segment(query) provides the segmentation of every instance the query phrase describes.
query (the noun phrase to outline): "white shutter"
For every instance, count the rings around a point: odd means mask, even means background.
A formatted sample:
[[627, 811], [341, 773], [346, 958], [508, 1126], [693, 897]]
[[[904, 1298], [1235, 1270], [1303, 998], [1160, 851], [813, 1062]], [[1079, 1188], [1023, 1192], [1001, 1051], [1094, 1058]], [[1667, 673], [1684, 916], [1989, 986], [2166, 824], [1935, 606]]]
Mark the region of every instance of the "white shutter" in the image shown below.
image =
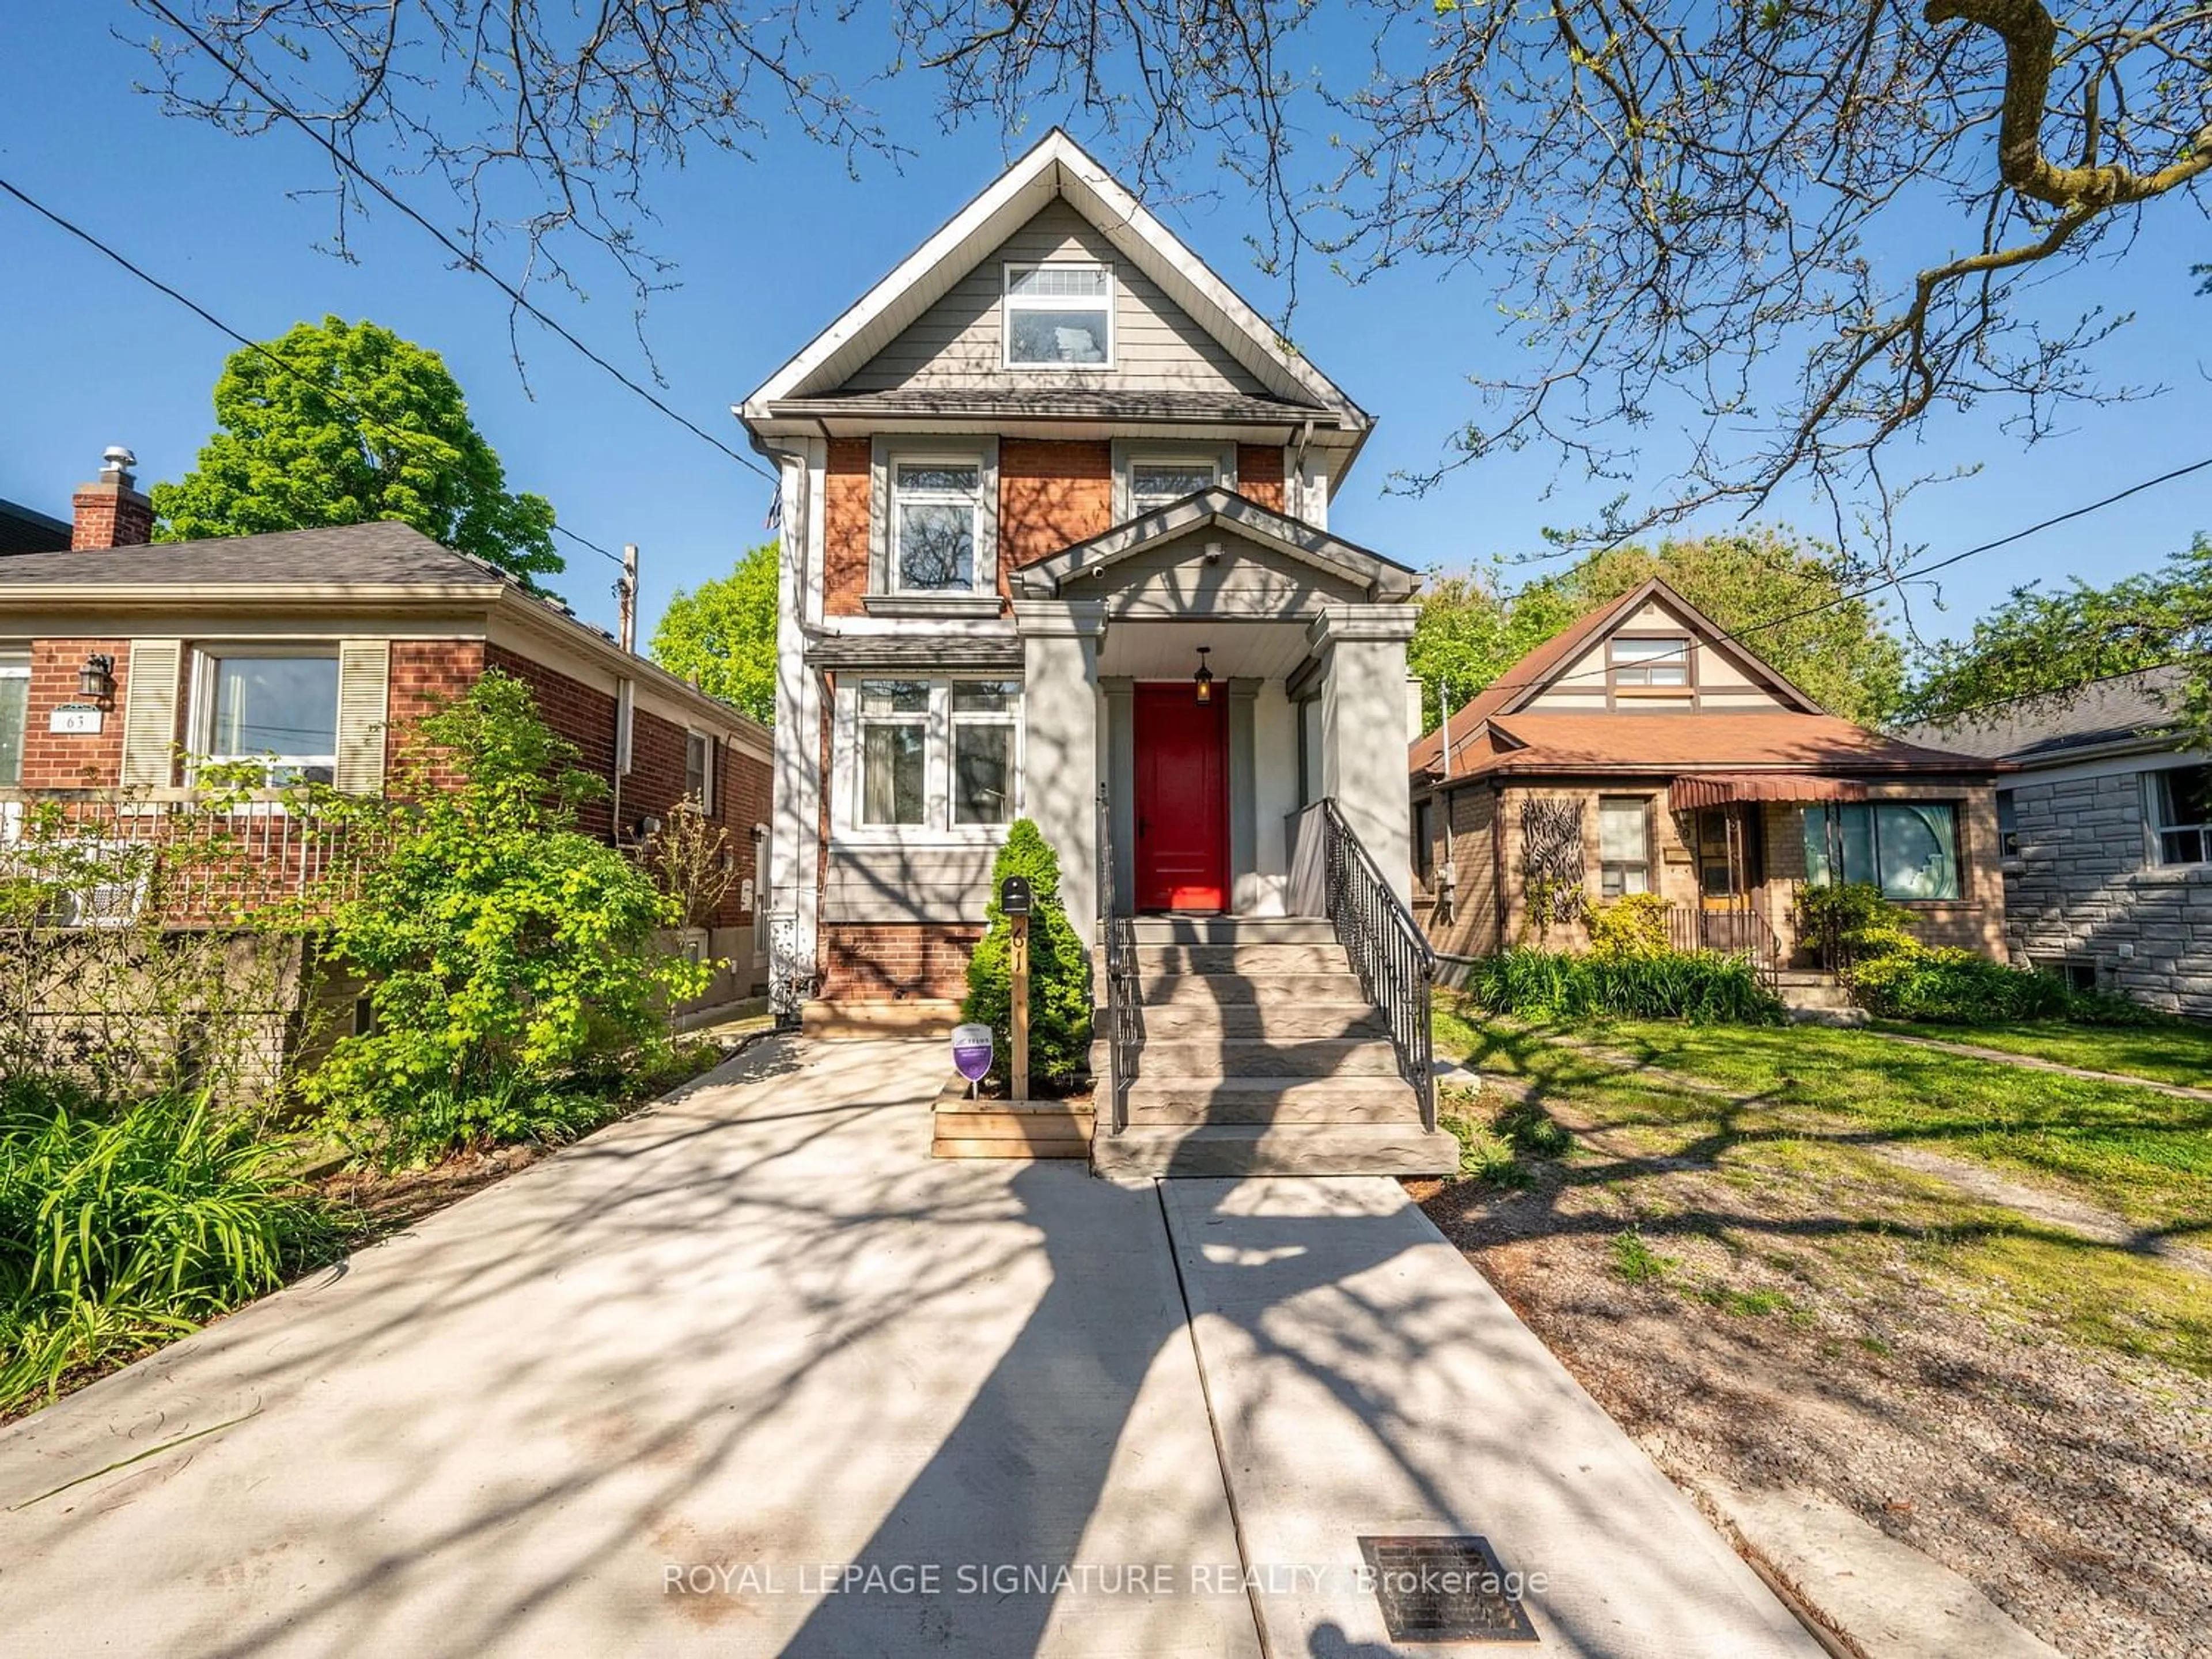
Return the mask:
[[337, 726], [334, 781], [339, 790], [353, 793], [375, 793], [383, 783], [389, 676], [389, 642], [385, 641], [349, 641], [340, 643], [339, 655]]
[[120, 782], [127, 787], [167, 787], [173, 783], [183, 642], [176, 640], [137, 640], [132, 643], [125, 692]]

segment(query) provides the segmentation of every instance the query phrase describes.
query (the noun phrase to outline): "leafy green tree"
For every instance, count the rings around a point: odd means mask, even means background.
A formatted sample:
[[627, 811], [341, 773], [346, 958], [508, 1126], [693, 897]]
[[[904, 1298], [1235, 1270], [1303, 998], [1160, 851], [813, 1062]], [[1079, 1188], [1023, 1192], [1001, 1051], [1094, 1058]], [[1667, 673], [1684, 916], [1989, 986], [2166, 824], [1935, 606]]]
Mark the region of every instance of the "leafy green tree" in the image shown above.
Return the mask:
[[748, 550], [728, 576], [702, 582], [693, 592], [679, 589], [670, 602], [650, 643], [651, 656], [662, 666], [736, 708], [764, 726], [773, 724], [775, 709], [778, 544], [770, 542]]
[[2006, 602], [1977, 622], [1967, 641], [1939, 643], [1928, 653], [1905, 704], [1914, 719], [1942, 720], [2000, 700], [2063, 694], [2096, 679], [2169, 663], [2185, 662], [2191, 666], [2176, 718], [2196, 731], [2212, 737], [2212, 542], [2200, 533], [2188, 550], [2172, 555], [2160, 568], [2099, 588], [2077, 579], [2062, 590], [2016, 587]]
[[1031, 882], [1030, 1061], [1032, 1076], [1054, 1081], [1074, 1078], [1087, 1069], [1093, 1004], [1090, 959], [1066, 915], [1060, 894], [1058, 855], [1030, 819], [1014, 822], [994, 863], [985, 935], [970, 955], [963, 1019], [991, 1026], [995, 1033], [993, 1077], [1003, 1083], [1009, 1076], [1012, 1023], [1011, 925], [998, 901], [999, 884], [1009, 875], [1023, 875]]
[[1864, 723], [1878, 723], [1893, 714], [1903, 693], [1905, 653], [1885, 629], [1879, 605], [1855, 596], [1850, 566], [1829, 549], [1761, 526], [1739, 533], [1662, 540], [1655, 550], [1632, 544], [1594, 554], [1553, 579], [1576, 614], [1619, 598], [1654, 576], [1661, 579], [1835, 715]]
[[404, 521], [445, 545], [485, 560], [531, 583], [564, 567], [552, 544], [553, 507], [538, 495], [508, 493], [499, 458], [470, 420], [462, 392], [438, 355], [370, 322], [350, 324], [329, 315], [319, 325], [301, 322], [261, 349], [242, 349], [228, 356], [213, 393], [218, 428], [201, 449], [195, 469], [177, 483], [155, 485], [155, 540], [175, 541], [387, 520]]
[[1416, 629], [1408, 646], [1408, 668], [1423, 686], [1425, 726], [1431, 730], [1443, 719], [1439, 699], [1447, 696], [1453, 708], [1458, 708], [1534, 648], [1569, 624], [1577, 613], [1572, 599], [1559, 589], [1537, 585], [1514, 595], [1503, 592], [1495, 568], [1465, 575], [1431, 572], [1422, 595]]
[[1409, 652], [1409, 668], [1424, 684], [1427, 720], [1436, 723], [1438, 681], [1448, 683], [1455, 708], [1585, 612], [1622, 596], [1653, 577], [1664, 579], [1689, 601], [1832, 713], [1861, 722], [1878, 722], [1893, 713], [1901, 699], [1905, 670], [1903, 648], [1886, 631], [1880, 605], [1852, 596], [1849, 566], [1826, 549], [1764, 527], [1739, 534], [1664, 540], [1655, 549], [1632, 544], [1590, 555], [1564, 571], [1505, 592], [1493, 570], [1469, 576], [1432, 576]]
[[357, 877], [331, 909], [327, 948], [334, 961], [365, 980], [373, 1020], [367, 1032], [342, 1038], [306, 1086], [330, 1131], [355, 1151], [391, 1165], [483, 1142], [565, 1138], [605, 1115], [594, 1080], [625, 1056], [662, 1045], [661, 1008], [703, 988], [707, 969], [653, 950], [655, 931], [678, 925], [681, 906], [623, 852], [574, 829], [575, 808], [605, 787], [575, 766], [576, 750], [539, 720], [526, 685], [495, 672], [415, 726], [386, 797], [351, 797], [317, 786], [311, 807], [365, 851]]

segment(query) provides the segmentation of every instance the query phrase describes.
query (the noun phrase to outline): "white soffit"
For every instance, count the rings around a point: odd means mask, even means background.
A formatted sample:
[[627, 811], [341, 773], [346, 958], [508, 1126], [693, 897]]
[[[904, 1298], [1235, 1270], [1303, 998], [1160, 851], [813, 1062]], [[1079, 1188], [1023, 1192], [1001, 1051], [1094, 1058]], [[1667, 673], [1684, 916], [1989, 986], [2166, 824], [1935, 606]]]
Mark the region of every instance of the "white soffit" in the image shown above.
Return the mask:
[[1056, 197], [1064, 198], [1274, 394], [1294, 401], [1315, 401], [1341, 426], [1364, 429], [1368, 419], [1350, 398], [1304, 358], [1281, 349], [1274, 329], [1062, 131], [1056, 127], [749, 396], [737, 411], [750, 419], [764, 416], [769, 404], [834, 391], [913, 324], [991, 252]]

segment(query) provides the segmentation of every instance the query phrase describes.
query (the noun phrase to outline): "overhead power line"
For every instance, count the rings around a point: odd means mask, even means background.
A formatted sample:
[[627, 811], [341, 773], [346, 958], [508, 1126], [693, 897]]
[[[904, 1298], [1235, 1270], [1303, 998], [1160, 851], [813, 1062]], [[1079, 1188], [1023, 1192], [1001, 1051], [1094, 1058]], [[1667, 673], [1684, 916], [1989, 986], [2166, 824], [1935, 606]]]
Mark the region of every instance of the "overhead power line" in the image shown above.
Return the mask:
[[358, 163], [344, 149], [222, 52], [161, 0], [143, 0], [149, 9], [164, 17], [227, 73], [260, 98], [271, 112], [303, 133], [330, 155], [333, 161], [444, 246], [464, 267], [491, 282], [512, 303], [653, 408], [728, 458], [771, 483], [779, 482], [775, 474], [691, 421], [582, 341], [565, 325], [538, 307], [520, 290]]
[[[404, 444], [421, 436], [392, 427], [345, 393], [309, 375], [264, 343], [251, 338], [167, 283], [152, 275], [107, 243], [36, 199], [4, 178], [0, 178], [0, 190], [107, 258], [143, 283], [188, 310], [222, 333], [344, 408], [373, 429]], [[551, 526], [556, 532], [619, 565], [622, 558], [557, 522]]]
[[[1970, 548], [1883, 575], [1827, 599], [1730, 630], [1719, 630], [1715, 636], [1720, 643], [1747, 643], [1749, 635], [1765, 632], [1889, 590], [2103, 509], [2137, 494], [2212, 467], [2212, 456], [2209, 456], [2136, 483], [2094, 501], [2072, 508]], [[1544, 682], [1539, 679], [1508, 680], [1501, 678], [1489, 683], [1475, 694], [1479, 696], [1497, 690], [1516, 690], [1529, 689]], [[1449, 739], [1450, 720], [1456, 711], [1446, 709], [1442, 727]]]

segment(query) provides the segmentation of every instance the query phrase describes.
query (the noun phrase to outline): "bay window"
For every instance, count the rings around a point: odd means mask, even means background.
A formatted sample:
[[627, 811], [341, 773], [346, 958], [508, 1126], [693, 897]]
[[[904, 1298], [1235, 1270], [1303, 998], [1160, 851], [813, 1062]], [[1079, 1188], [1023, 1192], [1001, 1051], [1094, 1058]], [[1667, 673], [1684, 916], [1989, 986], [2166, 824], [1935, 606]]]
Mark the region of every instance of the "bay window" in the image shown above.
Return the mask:
[[1849, 803], [1828, 809], [1807, 809], [1802, 817], [1807, 878], [1812, 884], [1859, 884], [1878, 886], [1885, 898], [1902, 901], [1954, 900], [1962, 896], [1955, 803], [1916, 802]]
[[1006, 267], [1003, 317], [1006, 366], [1110, 368], [1113, 360], [1114, 278], [1110, 269], [1102, 264], [1054, 264]]
[[849, 711], [848, 810], [842, 815], [843, 828], [865, 832], [881, 830], [961, 835], [1005, 824], [1017, 814], [1019, 792], [1021, 688], [1018, 681], [869, 678], [858, 680], [842, 698]]
[[2164, 866], [2212, 862], [2212, 767], [2195, 766], [2160, 770], [2145, 775], [2156, 862]]

